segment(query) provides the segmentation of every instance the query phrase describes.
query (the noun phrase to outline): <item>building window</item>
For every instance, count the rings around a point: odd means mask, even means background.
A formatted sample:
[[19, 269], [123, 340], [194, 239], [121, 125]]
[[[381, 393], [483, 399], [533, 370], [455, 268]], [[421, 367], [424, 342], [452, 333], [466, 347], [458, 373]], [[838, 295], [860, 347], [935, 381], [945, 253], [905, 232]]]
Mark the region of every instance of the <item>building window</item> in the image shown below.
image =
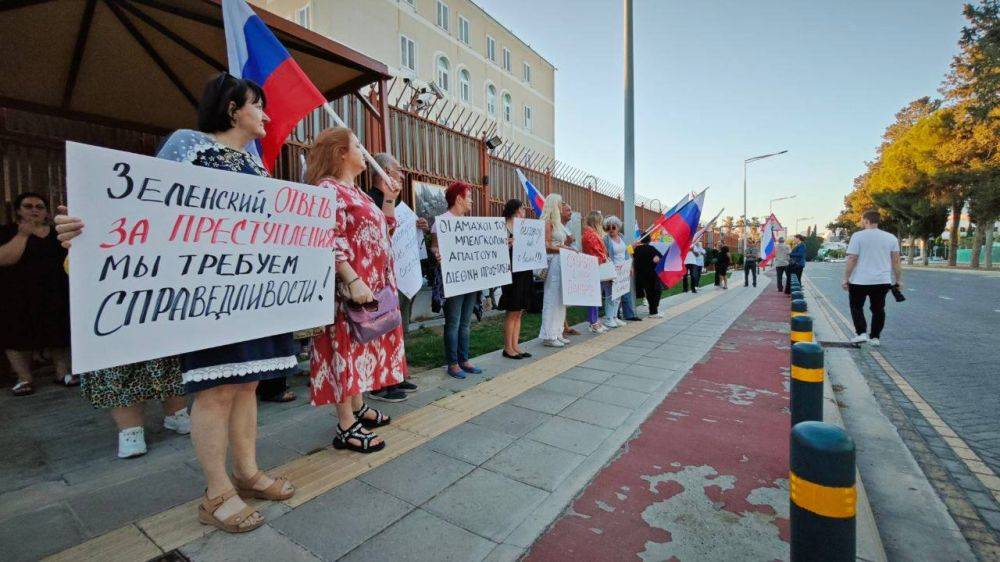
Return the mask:
[[511, 72], [511, 54], [509, 49], [503, 47], [503, 55], [502, 66], [506, 71]]
[[497, 92], [495, 87], [491, 84], [487, 86], [486, 96], [487, 110], [489, 117], [496, 117], [496, 98]]
[[445, 56], [440, 56], [437, 61], [437, 84], [440, 89], [445, 92], [449, 92], [449, 71], [450, 65], [448, 60]]
[[446, 31], [449, 31], [450, 10], [447, 4], [438, 0], [437, 5], [437, 25]]
[[523, 78], [524, 82], [530, 84], [532, 80], [531, 67], [526, 61], [523, 65]]
[[493, 37], [487, 36], [486, 41], [486, 58], [491, 61], [495, 63], [496, 61], [496, 43]]
[[459, 74], [460, 86], [460, 93], [461, 101], [467, 103], [471, 103], [471, 77], [469, 71], [466, 69], [462, 69]]
[[406, 37], [401, 35], [400, 37], [401, 51], [401, 68], [408, 69], [415, 72], [416, 70], [415, 45], [413, 41]]
[[512, 101], [511, 97], [509, 93], [504, 93], [502, 97], [502, 105], [504, 121], [508, 123], [512, 123]]
[[295, 22], [299, 25], [307, 29], [311, 27], [311, 3], [310, 3], [296, 10], [295, 15]]
[[524, 116], [523, 114], [524, 122], [524, 128], [527, 132], [532, 130], [532, 111], [530, 106], [524, 106]]
[[459, 15], [458, 22], [459, 27], [458, 30], [458, 37], [461, 42], [469, 46], [470, 40], [470, 26], [469, 21], [465, 18]]

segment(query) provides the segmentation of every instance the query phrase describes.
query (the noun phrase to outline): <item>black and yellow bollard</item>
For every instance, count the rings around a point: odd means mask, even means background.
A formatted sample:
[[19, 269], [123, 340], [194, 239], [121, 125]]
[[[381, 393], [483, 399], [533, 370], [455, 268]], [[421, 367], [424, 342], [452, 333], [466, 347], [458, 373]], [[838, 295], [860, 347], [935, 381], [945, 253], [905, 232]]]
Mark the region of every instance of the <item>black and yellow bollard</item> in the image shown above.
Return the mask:
[[821, 422], [810, 421], [797, 424], [791, 430], [790, 473], [790, 527], [791, 535], [790, 558], [792, 562], [823, 561], [827, 562], [854, 561], [856, 554], [856, 532], [855, 525], [856, 505], [855, 448], [852, 440], [843, 429]]
[[791, 422], [792, 426], [804, 421], [822, 421], [823, 417], [824, 357], [823, 347], [816, 343], [802, 342], [793, 344], [791, 350], [790, 392], [791, 398]]
[[793, 299], [791, 302], [791, 317], [795, 318], [793, 317], [804, 315], [807, 313], [808, 309], [806, 301], [802, 299]]
[[800, 342], [813, 342], [813, 326], [811, 317], [807, 315], [799, 315], [791, 318], [790, 335], [791, 343], [793, 344]]
[[805, 300], [805, 296], [803, 291], [799, 288], [793, 288], [790, 296], [792, 300]]

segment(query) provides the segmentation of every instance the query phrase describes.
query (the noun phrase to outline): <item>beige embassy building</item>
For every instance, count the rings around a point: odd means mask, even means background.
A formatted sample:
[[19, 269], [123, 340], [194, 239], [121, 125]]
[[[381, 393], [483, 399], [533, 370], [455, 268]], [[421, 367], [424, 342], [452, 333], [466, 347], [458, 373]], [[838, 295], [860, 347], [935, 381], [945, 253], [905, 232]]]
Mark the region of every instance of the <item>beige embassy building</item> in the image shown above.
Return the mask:
[[[499, 135], [507, 142], [527, 147], [547, 156], [554, 156], [554, 89], [555, 67], [471, 0], [251, 0], [255, 4], [383, 62], [399, 77], [389, 100], [395, 102], [404, 85], [402, 78], [410, 78], [414, 84], [434, 83], [449, 102], [496, 121]], [[409, 100], [404, 97], [399, 104], [405, 107]]]

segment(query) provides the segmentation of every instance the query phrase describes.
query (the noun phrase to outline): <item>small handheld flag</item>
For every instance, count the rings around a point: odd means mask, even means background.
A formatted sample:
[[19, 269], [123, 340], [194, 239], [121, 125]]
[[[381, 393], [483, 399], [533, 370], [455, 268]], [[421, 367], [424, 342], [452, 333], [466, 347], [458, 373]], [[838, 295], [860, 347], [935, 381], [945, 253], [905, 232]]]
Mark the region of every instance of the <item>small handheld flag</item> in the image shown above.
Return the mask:
[[765, 266], [776, 256], [776, 249], [775, 232], [781, 228], [780, 224], [773, 214], [766, 221], [761, 230], [760, 250], [759, 251], [761, 262], [761, 266]]
[[534, 210], [536, 217], [540, 217], [544, 206], [544, 198], [534, 185], [529, 181], [520, 169], [515, 168], [515, 171], [520, 182], [526, 194], [526, 198]]
[[244, 0], [222, 0], [222, 6], [230, 75], [253, 81], [262, 88], [267, 99], [266, 113], [271, 120], [265, 125], [266, 136], [256, 141], [250, 149], [256, 152], [267, 169], [272, 172], [284, 142], [292, 130], [305, 115], [327, 101], [263, 21]]
[[698, 196], [687, 202], [675, 213], [666, 218], [663, 222], [663, 227], [673, 238], [673, 242], [668, 248], [662, 259], [657, 264], [656, 271], [658, 276], [666, 287], [672, 287], [683, 278], [685, 271], [684, 261], [692, 243], [694, 235], [697, 231], [706, 192], [702, 191]]

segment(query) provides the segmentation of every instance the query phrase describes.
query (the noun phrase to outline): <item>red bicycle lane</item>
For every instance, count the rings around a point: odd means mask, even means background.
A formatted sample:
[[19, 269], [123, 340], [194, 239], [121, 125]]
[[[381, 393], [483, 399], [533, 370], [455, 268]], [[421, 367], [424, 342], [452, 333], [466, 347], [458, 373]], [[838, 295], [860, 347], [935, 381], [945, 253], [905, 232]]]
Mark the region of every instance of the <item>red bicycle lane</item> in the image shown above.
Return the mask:
[[667, 396], [613, 460], [601, 470], [561, 516], [534, 544], [524, 559], [536, 561], [565, 560], [784, 560], [788, 558], [789, 522], [788, 518], [789, 350], [788, 332], [789, 304], [786, 295], [765, 289]]

